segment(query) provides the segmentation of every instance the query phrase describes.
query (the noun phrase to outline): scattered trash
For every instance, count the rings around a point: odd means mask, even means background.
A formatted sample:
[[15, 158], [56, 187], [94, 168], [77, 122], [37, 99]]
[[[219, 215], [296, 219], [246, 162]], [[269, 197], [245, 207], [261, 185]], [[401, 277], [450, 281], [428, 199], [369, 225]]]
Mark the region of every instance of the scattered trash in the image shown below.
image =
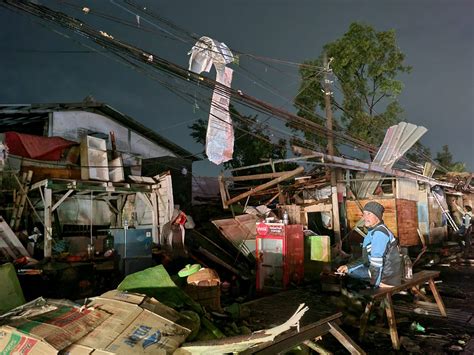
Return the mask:
[[458, 345], [451, 345], [448, 350], [456, 352], [460, 352], [463, 351], [463, 347], [462, 347]]
[[178, 276], [183, 277], [187, 277], [197, 272], [201, 269], [201, 265], [200, 264], [196, 264], [192, 265], [191, 264], [187, 264], [185, 267], [178, 272]]
[[405, 336], [401, 336], [400, 339], [401, 346], [408, 352], [411, 353], [422, 353], [420, 346], [414, 341], [409, 338]]
[[90, 10], [91, 9], [87, 7], [83, 7], [82, 11], [86, 14], [89, 14]]
[[227, 64], [233, 62], [234, 58], [232, 53], [226, 45], [211, 38], [203, 36], [196, 43], [188, 53], [190, 55], [189, 62], [189, 70], [198, 74], [204, 72], [209, 72], [213, 64], [217, 73], [216, 80], [220, 85], [216, 87], [213, 93], [212, 101], [206, 138], [206, 154], [211, 162], [218, 164], [225, 162], [232, 159], [234, 142], [234, 132], [232, 122], [229, 111], [230, 91], [226, 89], [231, 87], [233, 72], [231, 68], [226, 67]]
[[426, 310], [418, 307], [414, 309], [414, 312], [418, 314], [428, 315], [430, 313]]
[[415, 320], [410, 326], [410, 330], [418, 332], [423, 332], [423, 333], [425, 332], [425, 328], [417, 322]]

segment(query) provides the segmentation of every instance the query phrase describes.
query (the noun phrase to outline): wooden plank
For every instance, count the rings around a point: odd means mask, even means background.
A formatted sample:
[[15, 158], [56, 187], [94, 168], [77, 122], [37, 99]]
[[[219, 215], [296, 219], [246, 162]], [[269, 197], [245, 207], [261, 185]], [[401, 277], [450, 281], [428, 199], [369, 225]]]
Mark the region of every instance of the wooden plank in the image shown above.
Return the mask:
[[327, 334], [330, 330], [329, 322], [335, 321], [341, 317], [343, 313], [336, 313], [336, 314], [304, 327], [299, 330], [295, 330], [289, 331], [275, 338], [273, 342], [265, 343], [243, 352], [242, 354], [266, 354], [271, 355], [279, 353], [292, 348], [293, 347], [300, 344], [306, 340], [311, 340], [317, 337]]
[[277, 178], [286, 174], [286, 172], [274, 172], [270, 173], [258, 174], [253, 175], [237, 176], [233, 177], [233, 176], [228, 177], [224, 177], [224, 181], [231, 181], [235, 182], [239, 181], [260, 180], [269, 179], [273, 179]]
[[320, 345], [312, 341], [308, 340], [306, 341], [304, 341], [303, 344], [304, 344], [316, 352], [321, 355], [333, 355], [333, 353], [325, 349]]
[[156, 182], [153, 178], [149, 177], [139, 176], [129, 175], [128, 177], [134, 182], [138, 183], [151, 184], [155, 184]]
[[447, 315], [445, 307], [442, 299], [433, 280], [433, 278], [430, 278], [428, 282], [431, 290], [433, 294], [441, 314], [445, 317], [447, 317]]
[[373, 301], [369, 301], [366, 305], [365, 310], [360, 320], [359, 339], [361, 340], [364, 338], [367, 327], [368, 322], [372, 308], [374, 303]]
[[429, 301], [428, 297], [419, 290], [419, 286], [415, 286], [411, 288], [412, 293], [416, 295], [425, 301]]
[[299, 167], [294, 170], [287, 172], [283, 175], [266, 183], [253, 188], [246, 192], [232, 198], [226, 201], [226, 206], [229, 206], [236, 202], [237, 202], [257, 192], [264, 190], [281, 182], [291, 178], [299, 174], [304, 171], [304, 167]]
[[74, 191], [75, 190], [70, 189], [58, 200], [52, 208], [52, 212], [53, 212], [60, 206], [62, 202], [64, 202], [66, 198], [70, 196]]
[[397, 199], [395, 200], [397, 212], [397, 218], [398, 236], [401, 246], [405, 247], [418, 245], [420, 242], [417, 229], [418, 229], [418, 212], [417, 205], [416, 201], [412, 201], [404, 199]]
[[[0, 238], [7, 244], [9, 249], [13, 252], [15, 258], [23, 256], [30, 256], [28, 252], [24, 247], [5, 220], [0, 216]], [[11, 255], [13, 254], [8, 253]]]
[[348, 350], [351, 354], [364, 355], [366, 354], [364, 350], [349, 337], [335, 322], [329, 322], [330, 329], [330, 333]]
[[387, 318], [389, 326], [391, 339], [392, 341], [392, 345], [395, 350], [399, 350], [400, 348], [400, 341], [398, 335], [397, 327], [393, 305], [391, 295], [390, 293], [387, 293], [385, 298], [386, 302], [386, 310]]
[[52, 256], [52, 213], [51, 209], [52, 205], [52, 190], [49, 188], [45, 188], [44, 191], [44, 257], [47, 258]]
[[28, 188], [31, 181], [32, 172], [33, 171], [23, 172], [21, 182], [18, 187], [19, 188], [19, 192], [15, 199], [15, 202], [11, 220], [10, 221], [10, 227], [15, 231], [19, 226], [20, 220], [23, 213], [24, 207], [26, 201]]
[[152, 239], [155, 244], [159, 244], [160, 240], [159, 227], [158, 204], [158, 200], [157, 191], [159, 189], [155, 189], [150, 195], [150, 199], [152, 206]]
[[440, 271], [424, 270], [414, 274], [412, 279], [408, 280], [403, 280], [401, 285], [396, 286], [388, 288], [380, 288], [373, 290], [364, 290], [359, 293], [369, 296], [375, 299], [383, 297], [386, 293], [394, 294], [404, 290], [410, 289], [411, 287], [416, 286], [435, 278], [439, 276]]
[[7, 260], [14, 260], [16, 259], [16, 255], [15, 254], [1, 236], [0, 237], [0, 250]]
[[73, 168], [66, 166], [58, 168], [34, 166], [22, 166], [22, 171], [26, 169], [26, 168], [33, 171], [33, 182], [54, 178], [68, 179], [79, 180], [81, 179], [81, 172], [80, 168]]

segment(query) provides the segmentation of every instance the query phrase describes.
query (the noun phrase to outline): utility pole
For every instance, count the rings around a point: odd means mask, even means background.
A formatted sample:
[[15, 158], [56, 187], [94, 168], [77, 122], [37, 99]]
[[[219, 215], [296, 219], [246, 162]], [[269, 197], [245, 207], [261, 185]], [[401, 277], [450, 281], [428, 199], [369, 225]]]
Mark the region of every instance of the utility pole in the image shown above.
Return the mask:
[[[329, 155], [334, 156], [334, 145], [333, 124], [333, 120], [331, 102], [331, 82], [327, 75], [333, 71], [329, 67], [331, 59], [328, 63], [328, 61], [326, 53], [324, 53], [323, 61], [324, 69], [324, 84], [325, 104], [326, 122], [326, 126], [328, 129], [328, 139], [327, 150]], [[341, 235], [339, 211], [339, 206], [337, 189], [336, 168], [330, 168], [332, 205], [333, 215], [333, 221], [334, 241], [338, 249], [341, 248]]]

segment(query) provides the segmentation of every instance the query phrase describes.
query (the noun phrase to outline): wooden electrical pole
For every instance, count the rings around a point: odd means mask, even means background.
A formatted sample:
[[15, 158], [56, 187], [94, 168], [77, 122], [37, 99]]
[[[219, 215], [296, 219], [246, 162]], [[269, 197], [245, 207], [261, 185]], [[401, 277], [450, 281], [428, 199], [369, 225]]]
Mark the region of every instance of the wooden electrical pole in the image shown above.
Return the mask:
[[[331, 82], [329, 79], [328, 74], [333, 71], [330, 68], [326, 53], [325, 53], [323, 58], [324, 72], [324, 84], [325, 104], [326, 122], [326, 126], [328, 129], [328, 139], [327, 150], [329, 155], [334, 156], [334, 145], [333, 124], [333, 120], [331, 102]], [[341, 237], [338, 196], [337, 189], [336, 169], [330, 168], [331, 184], [332, 208], [333, 212], [333, 221], [334, 241], [338, 248], [340, 249]]]

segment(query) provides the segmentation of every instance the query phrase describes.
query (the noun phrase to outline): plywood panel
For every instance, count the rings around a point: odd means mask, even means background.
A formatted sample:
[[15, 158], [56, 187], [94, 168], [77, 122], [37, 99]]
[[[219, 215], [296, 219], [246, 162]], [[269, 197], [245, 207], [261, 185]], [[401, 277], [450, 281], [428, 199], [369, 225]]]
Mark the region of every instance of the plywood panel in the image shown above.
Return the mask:
[[400, 242], [400, 246], [411, 246], [418, 245], [420, 241], [417, 230], [418, 226], [418, 211], [416, 201], [412, 201], [403, 199], [396, 199], [397, 217], [398, 235]]
[[[384, 221], [387, 226], [396, 236], [398, 235], [397, 220], [396, 216], [395, 199], [382, 199], [360, 200], [360, 203], [363, 207], [368, 201], [375, 201], [383, 205], [385, 209], [384, 216]], [[351, 229], [355, 227], [356, 223], [362, 218], [362, 211], [360, 210], [356, 201], [351, 201], [349, 199], [346, 203], [347, 211], [347, 216], [349, 223]]]

